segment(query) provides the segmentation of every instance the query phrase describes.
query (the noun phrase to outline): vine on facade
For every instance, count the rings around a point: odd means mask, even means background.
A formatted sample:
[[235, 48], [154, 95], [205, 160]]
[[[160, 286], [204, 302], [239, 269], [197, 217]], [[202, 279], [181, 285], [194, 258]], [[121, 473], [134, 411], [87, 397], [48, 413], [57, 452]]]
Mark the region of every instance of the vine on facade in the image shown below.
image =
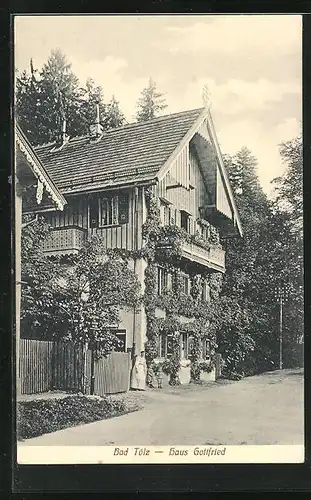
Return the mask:
[[[184, 242], [193, 242], [206, 249], [210, 249], [210, 243], [202, 238], [198, 233], [191, 235], [177, 226], [161, 226], [160, 211], [159, 205], [152, 188], [145, 190], [148, 216], [143, 228], [143, 235], [145, 242], [143, 254], [147, 261], [147, 267], [145, 271], [145, 289], [144, 300], [147, 323], [146, 359], [150, 369], [158, 370], [154, 363], [154, 359], [158, 357], [158, 350], [159, 334], [170, 335], [171, 343], [171, 356], [162, 363], [162, 371], [170, 376], [170, 384], [175, 385], [179, 383], [178, 373], [180, 369], [180, 332], [187, 333], [192, 339], [192, 348], [189, 354], [191, 361], [191, 380], [199, 383], [201, 371], [211, 370], [213, 365], [202, 361], [202, 342], [208, 340], [213, 351], [216, 346], [215, 336], [210, 327], [210, 314], [211, 306], [202, 299], [202, 279], [206, 280], [210, 287], [211, 293], [211, 300], [217, 298], [221, 289], [222, 277], [221, 273], [215, 273], [200, 275], [195, 268], [188, 267], [187, 271], [190, 276], [191, 285], [190, 296], [183, 291], [181, 270], [179, 268], [179, 262], [181, 258], [181, 247]], [[157, 263], [160, 263], [162, 267], [172, 274], [172, 288], [158, 296], [157, 289]], [[166, 318], [156, 318], [156, 307], [166, 311]], [[213, 245], [220, 242], [215, 235]], [[181, 321], [180, 317], [189, 318], [189, 321]]]

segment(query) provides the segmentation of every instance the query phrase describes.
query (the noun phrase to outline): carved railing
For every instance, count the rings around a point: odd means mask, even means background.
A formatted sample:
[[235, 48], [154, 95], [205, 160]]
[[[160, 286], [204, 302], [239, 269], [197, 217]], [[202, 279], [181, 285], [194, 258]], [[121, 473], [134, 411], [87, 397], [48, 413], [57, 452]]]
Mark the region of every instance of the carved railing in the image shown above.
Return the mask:
[[183, 257], [202, 265], [208, 267], [224, 272], [225, 270], [225, 251], [222, 249], [215, 246], [211, 245], [209, 249], [204, 248], [192, 242], [183, 242], [181, 245], [181, 251]]
[[62, 227], [51, 229], [49, 234], [44, 242], [43, 247], [44, 252], [49, 255], [70, 254], [74, 254], [78, 252], [81, 248], [86, 238], [86, 230], [82, 228], [78, 227]]

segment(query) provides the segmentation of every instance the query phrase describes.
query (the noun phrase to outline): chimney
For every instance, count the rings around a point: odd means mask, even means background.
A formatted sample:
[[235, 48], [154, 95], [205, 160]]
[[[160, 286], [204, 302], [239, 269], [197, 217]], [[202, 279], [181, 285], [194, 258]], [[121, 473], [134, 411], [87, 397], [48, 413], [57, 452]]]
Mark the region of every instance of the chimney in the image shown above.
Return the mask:
[[103, 128], [101, 124], [100, 123], [100, 114], [99, 103], [96, 103], [96, 118], [94, 123], [90, 125], [90, 135], [91, 139], [95, 140], [99, 140], [101, 137], [103, 133]]
[[66, 120], [64, 117], [62, 124], [62, 143], [65, 143], [66, 141], [66, 136], [67, 138], [66, 131]]
[[66, 130], [67, 123], [65, 118], [63, 118], [62, 125], [62, 127], [60, 135], [59, 135], [55, 145], [53, 147], [50, 152], [53, 152], [61, 150], [69, 141], [70, 137], [67, 135]]

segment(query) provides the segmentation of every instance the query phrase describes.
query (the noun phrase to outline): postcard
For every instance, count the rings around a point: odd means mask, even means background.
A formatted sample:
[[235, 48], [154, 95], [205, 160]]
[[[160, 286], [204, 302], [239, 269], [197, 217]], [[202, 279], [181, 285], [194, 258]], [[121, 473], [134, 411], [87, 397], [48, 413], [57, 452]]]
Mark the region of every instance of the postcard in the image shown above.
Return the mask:
[[302, 463], [304, 459], [304, 365], [302, 147], [302, 17], [298, 15], [16, 15], [14, 19], [15, 232], [17, 460], [18, 464], [145, 464]]

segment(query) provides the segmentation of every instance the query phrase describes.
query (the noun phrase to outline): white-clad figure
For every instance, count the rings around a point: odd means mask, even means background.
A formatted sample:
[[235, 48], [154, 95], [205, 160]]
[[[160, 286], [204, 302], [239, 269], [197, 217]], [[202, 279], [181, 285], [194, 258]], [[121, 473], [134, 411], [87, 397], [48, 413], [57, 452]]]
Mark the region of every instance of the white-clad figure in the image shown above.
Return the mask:
[[131, 389], [141, 390], [145, 390], [146, 388], [146, 383], [147, 367], [144, 350], [140, 354], [140, 356], [136, 355], [135, 358], [134, 365], [132, 370], [131, 383]]

